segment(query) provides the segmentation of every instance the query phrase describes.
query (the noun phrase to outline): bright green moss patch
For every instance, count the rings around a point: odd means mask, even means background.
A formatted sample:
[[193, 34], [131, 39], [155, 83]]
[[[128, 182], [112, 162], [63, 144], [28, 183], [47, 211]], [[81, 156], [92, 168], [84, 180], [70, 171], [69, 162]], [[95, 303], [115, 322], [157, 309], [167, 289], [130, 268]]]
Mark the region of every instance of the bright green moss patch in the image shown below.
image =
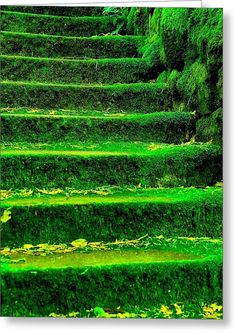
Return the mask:
[[79, 37], [70, 37], [39, 34], [9, 32], [3, 31], [1, 34], [1, 51], [3, 54], [41, 57], [53, 57], [76, 58], [107, 58], [130, 57], [136, 57], [139, 53], [138, 51], [143, 42], [144, 38], [139, 36], [111, 36]]
[[157, 84], [149, 83], [122, 84], [108, 85], [81, 85], [45, 83], [19, 82], [3, 81], [1, 87], [1, 103], [2, 107], [22, 107], [54, 109], [60, 108], [65, 109], [74, 109], [109, 112], [110, 111], [145, 113], [152, 112], [156, 112], [160, 110], [171, 110], [173, 106], [173, 101], [169, 99], [169, 89]]
[[65, 36], [91, 36], [103, 34], [112, 33], [116, 29], [117, 25], [125, 21], [122, 17], [103, 16], [99, 17], [68, 17], [45, 15], [36, 14], [22, 13], [7, 11], [1, 11], [1, 27], [3, 31], [24, 32], [28, 33], [41, 34]]
[[137, 238], [145, 234], [170, 236], [206, 236], [217, 238], [222, 236], [222, 189], [212, 187], [204, 189], [187, 188], [167, 189], [133, 189], [133, 191], [114, 189], [114, 191], [105, 190], [68, 190], [64, 191], [59, 189], [55, 190], [25, 190], [19, 194], [2, 200], [2, 210], [10, 210], [10, 219], [2, 225], [2, 246], [19, 247], [26, 243], [42, 243], [46, 241], [50, 243], [67, 243], [80, 237], [90, 241], [105, 241]]
[[[119, 250], [115, 252], [107, 251], [99, 252], [100, 256], [94, 260], [90, 253], [70, 254], [61, 255], [58, 260], [56, 255], [43, 257], [22, 255], [25, 259], [17, 260], [17, 255], [5, 261], [3, 266], [2, 285], [2, 315], [35, 315], [47, 316], [55, 310], [59, 313], [65, 314], [77, 310], [79, 305], [82, 310], [89, 309], [99, 306], [103, 309], [115, 309], [119, 306], [126, 310], [134, 309], [136, 305], [140, 308], [152, 308], [160, 303], [167, 305], [175, 301], [185, 304], [206, 304], [214, 301], [218, 304], [222, 304], [222, 266], [221, 243], [212, 243], [201, 241], [196, 242], [186, 241], [168, 242], [168, 247], [159, 238], [155, 248], [155, 242], [150, 240], [152, 250], [136, 249], [124, 251]], [[87, 266], [86, 259], [90, 258], [89, 262], [106, 261], [111, 256], [109, 260], [110, 264]], [[81, 267], [76, 264], [75, 259], [84, 263]], [[13, 303], [13, 299], [17, 298], [17, 303]], [[98, 251], [92, 253], [98, 256]], [[157, 246], [163, 244], [164, 248]], [[55, 293], [57, 298], [55, 302]]]
[[177, 143], [184, 142], [193, 136], [195, 125], [195, 121], [194, 116], [189, 113], [160, 112], [147, 114], [123, 114], [125, 113], [110, 114], [98, 113], [70, 114], [70, 111], [64, 111], [64, 114], [59, 114], [60, 111], [40, 111], [34, 113], [27, 109], [22, 113], [16, 109], [1, 115], [1, 138], [3, 142], [19, 142], [21, 141], [35, 143], [61, 142], [90, 141], [118, 140], [141, 141], [156, 141], [168, 143]]
[[126, 185], [159, 186], [180, 186], [203, 185], [212, 185], [221, 179], [221, 151], [218, 146], [210, 145], [161, 146], [157, 144], [144, 145], [128, 143], [108, 143], [96, 145], [92, 144], [79, 144], [67, 147], [63, 146], [36, 146], [32, 147], [16, 144], [2, 150], [1, 162], [4, 173], [2, 177], [2, 187], [6, 189], [15, 188], [36, 187], [41, 188], [46, 187], [70, 187], [87, 189], [105, 185], [111, 185], [122, 186]]
[[138, 58], [103, 59], [85, 60], [73, 60], [58, 58], [42, 58], [34, 57], [12, 56], [1, 56], [1, 79], [15, 81], [38, 81], [43, 82], [72, 83], [99, 83], [104, 83], [108, 84], [119, 83], [132, 83], [140, 81], [146, 81], [152, 78], [152, 74], [150, 72], [150, 67], [144, 59]]
[[[172, 251], [158, 250], [130, 250], [122, 251], [96, 251], [85, 253], [67, 253], [62, 256], [48, 255], [50, 256], [34, 256], [17, 253], [12, 256], [10, 260], [10, 270], [34, 270], [32, 269], [41, 270], [51, 268], [65, 268], [73, 266], [75, 268], [95, 266], [105, 266], [121, 264], [155, 263], [192, 260], [201, 258], [202, 257], [189, 253], [184, 253]], [[24, 261], [20, 262], [23, 257]]]

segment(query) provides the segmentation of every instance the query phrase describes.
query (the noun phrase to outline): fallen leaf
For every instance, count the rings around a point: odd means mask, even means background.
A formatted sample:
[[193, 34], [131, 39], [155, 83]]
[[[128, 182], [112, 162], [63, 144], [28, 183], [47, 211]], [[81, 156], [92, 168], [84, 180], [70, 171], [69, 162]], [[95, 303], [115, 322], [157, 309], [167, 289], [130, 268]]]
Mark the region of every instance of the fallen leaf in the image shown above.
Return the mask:
[[8, 222], [11, 218], [11, 211], [9, 209], [5, 209], [7, 210], [4, 210], [3, 215], [1, 217], [1, 222], [4, 223]]

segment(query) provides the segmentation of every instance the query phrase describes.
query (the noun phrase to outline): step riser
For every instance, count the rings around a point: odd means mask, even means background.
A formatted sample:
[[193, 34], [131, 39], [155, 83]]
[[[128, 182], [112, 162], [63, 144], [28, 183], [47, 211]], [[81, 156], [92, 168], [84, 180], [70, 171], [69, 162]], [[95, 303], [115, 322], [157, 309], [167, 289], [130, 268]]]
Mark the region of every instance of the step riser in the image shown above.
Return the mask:
[[49, 83], [82, 83], [88, 84], [93, 83], [103, 84], [126, 83], [134, 83], [140, 81], [147, 81], [150, 77], [149, 72], [150, 68], [144, 59], [114, 60], [80, 61], [47, 60], [24, 58], [3, 57], [1, 61], [1, 76], [2, 80], [22, 81], [37, 81]]
[[4, 31], [23, 32], [27, 33], [42, 34], [54, 35], [63, 36], [94, 36], [102, 34], [110, 33], [114, 31], [118, 25], [124, 24], [124, 19], [117, 17], [92, 17], [70, 18], [46, 16], [35, 15], [31, 15], [19, 13], [7, 12], [1, 12], [1, 29]]
[[1, 46], [2, 54], [42, 57], [51, 57], [80, 58], [108, 58], [131, 57], [137, 57], [139, 54], [138, 50], [142, 45], [144, 41], [143, 37], [125, 36], [112, 36], [88, 38], [71, 38], [42, 35], [21, 34], [17, 34], [5, 32], [2, 32], [1, 37]]
[[174, 153], [164, 156], [141, 155], [133, 156], [120, 155], [90, 156], [82, 156], [46, 155], [20, 155], [2, 154], [1, 163], [4, 174], [2, 177], [2, 188], [5, 189], [39, 188], [47, 187], [52, 188], [57, 187], [61, 188], [70, 187], [80, 189], [93, 189], [100, 186], [107, 185], [114, 185], [121, 186], [142, 184], [142, 186], [158, 187], [163, 186], [185, 186], [214, 185], [217, 181], [221, 180], [221, 155], [218, 149], [208, 150], [201, 150], [196, 149], [196, 152], [189, 154], [187, 150], [177, 155]]
[[26, 206], [10, 206], [11, 210], [11, 219], [3, 225], [1, 233], [2, 247], [21, 247], [25, 244], [30, 243], [34, 245], [41, 243], [59, 244], [64, 243], [68, 244], [74, 240], [81, 238], [91, 241], [100, 241], [131, 240], [147, 234], [150, 236], [159, 236], [161, 235], [171, 237], [186, 236], [218, 238], [222, 237], [222, 194], [216, 191], [214, 195], [198, 201], [171, 202], [159, 203], [152, 203], [147, 200], [143, 202], [123, 203], [105, 203], [85, 205], [67, 205], [65, 200], [65, 205], [57, 205], [55, 200], [55, 205], [51, 206], [44, 205]]
[[218, 261], [206, 262], [202, 261], [178, 262], [171, 262], [155, 264], [102, 267], [88, 267], [77, 269], [70, 268], [47, 271], [29, 271], [7, 272], [2, 274], [2, 316], [47, 316], [53, 312], [65, 314], [72, 311], [95, 308], [96, 306], [115, 309], [120, 306], [125, 310], [131, 307], [149, 308], [155, 306], [160, 302], [168, 306], [174, 302], [199, 304], [199, 301], [222, 303], [222, 263]]
[[194, 132], [195, 126], [194, 118], [189, 113], [170, 113], [174, 116], [168, 118], [168, 113], [157, 113], [153, 114], [146, 114], [147, 117], [137, 118], [133, 120], [123, 118], [85, 118], [87, 117], [79, 118], [74, 117], [66, 118], [53, 116], [49, 117], [39, 116], [35, 117], [27, 116], [22, 117], [9, 115], [5, 114], [1, 116], [1, 140], [4, 142], [22, 142], [37, 143], [64, 142], [89, 141], [115, 141], [119, 140], [136, 141], [155, 141], [165, 143], [173, 143], [178, 144], [186, 141], [187, 135], [190, 139]]
[[87, 86], [69, 86], [43, 85], [7, 83], [2, 83], [1, 99], [2, 107], [21, 107], [53, 109], [61, 108], [62, 109], [74, 109], [109, 112], [110, 111], [146, 113], [171, 110], [173, 106], [173, 101], [169, 98], [170, 90], [167, 88], [162, 88], [153, 84], [141, 84], [127, 85], [123, 84], [119, 85], [86, 87]]
[[1, 10], [9, 11], [13, 11], [27, 13], [43, 14], [61, 16], [77, 16], [75, 17], [84, 16], [98, 16], [102, 15], [104, 8], [102, 7], [84, 7], [56, 6], [1, 6]]

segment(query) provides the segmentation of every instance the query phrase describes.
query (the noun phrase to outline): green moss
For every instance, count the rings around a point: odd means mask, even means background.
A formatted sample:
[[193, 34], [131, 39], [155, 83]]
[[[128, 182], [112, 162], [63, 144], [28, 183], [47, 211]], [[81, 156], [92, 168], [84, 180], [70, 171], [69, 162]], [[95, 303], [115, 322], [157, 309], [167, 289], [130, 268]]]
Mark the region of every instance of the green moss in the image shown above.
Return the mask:
[[160, 47], [162, 51], [161, 56], [163, 62], [167, 67], [169, 69], [182, 69], [184, 62], [184, 55], [186, 46], [187, 32], [188, 26], [187, 28], [186, 22], [188, 21], [189, 13], [189, 8], [164, 8], [161, 13], [160, 26], [160, 37], [161, 45]]
[[172, 110], [173, 102], [169, 98], [169, 89], [156, 84], [150, 83], [121, 84], [109, 85], [69, 85], [47, 83], [47, 84], [28, 82], [15, 82], [7, 81], [2, 83], [1, 88], [1, 99], [2, 107], [21, 107], [55, 109], [59, 108], [64, 109], [75, 109], [97, 111], [110, 111], [146, 113], [155, 112], [159, 110]]
[[63, 115], [59, 115], [60, 111], [40, 111], [37, 113], [23, 108], [23, 114], [17, 110], [12, 111], [1, 115], [1, 140], [4, 142], [27, 142], [36, 143], [61, 142], [92, 141], [96, 142], [104, 140], [151, 141], [156, 141], [168, 143], [179, 143], [184, 142], [194, 134], [195, 126], [195, 121], [193, 116], [189, 113], [159, 112], [147, 114], [103, 114], [99, 113], [93, 114], [92, 113], [80, 114], [75, 110], [73, 115], [68, 111], [62, 111]]
[[108, 142], [104, 145], [97, 146], [78, 143], [74, 148], [66, 147], [35, 147], [27, 149], [27, 146], [14, 144], [19, 149], [6, 149], [2, 150], [1, 162], [4, 173], [2, 177], [2, 185], [3, 189], [33, 187], [43, 188], [47, 185], [49, 187], [69, 187], [87, 189], [105, 185], [114, 185], [118, 186], [133, 185], [151, 186], [152, 187], [169, 185], [174, 186], [211, 185], [222, 179], [221, 172], [221, 154], [220, 150], [217, 146], [205, 145], [166, 146], [162, 147], [157, 146], [157, 149], [151, 145], [148, 149], [140, 149], [139, 144], [111, 143]]
[[223, 112], [222, 108], [219, 108], [219, 109], [209, 115], [204, 116], [197, 121], [196, 132], [196, 137], [198, 141], [206, 142], [208, 141], [212, 141], [213, 143], [222, 144], [223, 136]]
[[150, 67], [144, 59], [136, 58], [101, 59], [85, 60], [71, 60], [59, 58], [44, 58], [34, 57], [12, 56], [1, 56], [1, 73], [2, 79], [18, 81], [34, 81], [47, 82], [70, 83], [100, 83], [108, 83], [112, 84], [117, 83], [134, 83], [140, 81], [147, 81], [150, 77]]
[[75, 17], [84, 16], [98, 16], [102, 15], [104, 8], [102, 7], [89, 7], [91, 6], [82, 7], [76, 6], [72, 7], [68, 6], [1, 6], [1, 10], [7, 11], [11, 11], [27, 13], [43, 14], [47, 15], [66, 16], [77, 16]]
[[195, 51], [200, 58], [208, 67], [211, 74], [212, 78], [217, 74], [219, 68], [222, 64], [222, 57], [223, 35], [223, 12], [222, 8], [206, 8], [199, 10], [195, 9], [191, 11], [191, 15], [189, 19], [189, 40], [192, 46], [195, 46]]
[[2, 246], [19, 247], [27, 243], [37, 244], [46, 242], [55, 244], [64, 243], [69, 243], [79, 237], [91, 241], [106, 241], [130, 239], [134, 239], [147, 234], [154, 236], [164, 235], [169, 237], [188, 236], [200, 237], [205, 236], [217, 238], [222, 236], [222, 188], [211, 188], [204, 189], [185, 188], [169, 189], [153, 189], [149, 190], [137, 189], [133, 191], [117, 190], [111, 195], [60, 195], [44, 195], [39, 193], [35, 196], [25, 197], [16, 196], [2, 201], [2, 209], [11, 209], [11, 219], [6, 223], [2, 225]]
[[207, 114], [211, 108], [211, 103], [212, 95], [211, 88], [208, 82], [209, 77], [208, 72], [206, 65], [198, 60], [190, 66], [185, 68], [177, 82], [177, 87], [179, 91], [183, 96], [185, 101], [193, 110], [197, 110], [201, 114]]
[[106, 36], [84, 37], [65, 37], [41, 34], [16, 33], [14, 32], [1, 32], [1, 49], [3, 54], [43, 57], [54, 57], [77, 58], [108, 58], [131, 57], [135, 57], [139, 54], [138, 50], [143, 44], [143, 36]]
[[65, 17], [46, 15], [33, 14], [12, 12], [5, 11], [1, 11], [1, 27], [3, 31], [24, 32], [28, 33], [41, 34], [45, 33], [49, 35], [70, 36], [90, 36], [102, 34], [112, 33], [116, 28], [118, 24], [124, 23], [124, 19], [121, 17], [113, 17], [109, 16], [105, 17]]
[[216, 94], [214, 100], [216, 108], [221, 108], [223, 105], [223, 68], [221, 67], [218, 72], [218, 80], [216, 85], [217, 89], [214, 91]]
[[134, 7], [132, 8], [131, 8], [129, 13], [127, 17], [127, 33], [133, 35], [131, 34], [138, 35], [145, 35], [148, 33], [149, 27], [149, 18], [150, 20], [149, 14], [151, 9], [149, 8], [138, 8]]

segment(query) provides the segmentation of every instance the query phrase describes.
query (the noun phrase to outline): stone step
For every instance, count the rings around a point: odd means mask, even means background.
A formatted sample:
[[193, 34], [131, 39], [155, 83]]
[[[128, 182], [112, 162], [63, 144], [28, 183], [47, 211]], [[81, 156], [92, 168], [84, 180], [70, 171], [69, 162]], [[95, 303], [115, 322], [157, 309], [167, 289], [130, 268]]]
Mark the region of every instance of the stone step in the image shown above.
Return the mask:
[[159, 111], [172, 111], [174, 102], [170, 97], [171, 92], [170, 88], [159, 84], [151, 83], [118, 84], [108, 85], [94, 85], [58, 84], [50, 83], [28, 82], [2, 81], [1, 88], [1, 106], [4, 108], [13, 108], [26, 107], [34, 109], [74, 109], [109, 112], [110, 111], [114, 112], [149, 113]]
[[143, 81], [147, 81], [152, 78], [152, 74], [150, 72], [150, 67], [145, 59], [139, 58], [97, 59], [85, 60], [54, 58], [26, 57], [24, 56], [9, 56], [3, 55], [1, 58], [1, 76], [2, 80], [34, 82], [37, 81], [48, 83], [69, 83], [80, 84], [78, 83], [89, 84], [93, 83], [102, 84], [127, 83], [133, 83]]
[[1, 179], [3, 189], [38, 188], [61, 188], [70, 187], [80, 189], [92, 189], [103, 185], [124, 186], [130, 185], [148, 187], [173, 186], [200, 186], [213, 185], [222, 179], [221, 156], [221, 150], [219, 146], [210, 144], [178, 145], [169, 145], [154, 143], [130, 142], [106, 142], [96, 144], [92, 142], [78, 142], [72, 145], [61, 143], [43, 144], [15, 143], [2, 145], [1, 160], [1, 167], [4, 172]]
[[143, 244], [127, 243], [123, 246], [114, 244], [113, 250], [101, 250], [89, 247], [82, 248], [76, 251], [63, 253], [57, 252], [51, 254], [50, 247], [45, 249], [45, 245], [40, 245], [35, 255], [30, 248], [13, 252], [5, 249], [5, 261], [2, 265], [1, 273], [2, 316], [48, 316], [52, 313], [65, 314], [79, 310], [85, 311], [97, 307], [116, 310], [119, 305], [122, 310], [130, 309], [134, 310], [137, 306], [141, 309], [152, 308], [158, 304], [169, 305], [175, 303], [199, 305], [199, 301], [203, 303], [213, 302], [217, 304], [222, 304], [222, 242], [211, 243], [211, 240], [199, 240], [195, 242], [191, 240], [174, 240], [169, 242], [158, 239], [151, 240], [147, 239]]
[[41, 34], [37, 34], [1, 31], [1, 52], [5, 55], [10, 55], [42, 57], [49, 57], [80, 58], [84, 59], [97, 58], [109, 58], [132, 57], [138, 57], [140, 54], [139, 50], [144, 42], [144, 37], [136, 36], [104, 36], [84, 37], [60, 36]]
[[[7, 31], [38, 34], [42, 34], [64, 36], [89, 36], [104, 35], [112, 33], [118, 28], [123, 26], [125, 23], [124, 17], [111, 16], [89, 17], [67, 17], [36, 14], [19, 12], [7, 11], [0, 11], [1, 15], [1, 28], [3, 31]], [[119, 29], [119, 34], [122, 32]]]
[[26, 189], [15, 191], [10, 190], [2, 192], [1, 209], [10, 215], [10, 219], [2, 225], [1, 235], [2, 239], [2, 247], [21, 247], [25, 244], [31, 243], [36, 244], [47, 242], [53, 244], [68, 243], [80, 238], [90, 241], [103, 241], [135, 239], [146, 234], [153, 236], [166, 236], [176, 238], [180, 236], [222, 238], [222, 187], [190, 188], [146, 189], [138, 188], [123, 189], [118, 187], [102, 187], [94, 190], [58, 189]]
[[0, 136], [3, 143], [20, 142], [39, 143], [89, 141], [96, 143], [99, 141], [149, 141], [180, 144], [185, 142], [193, 136], [195, 128], [195, 118], [191, 113], [185, 112], [159, 112], [147, 114], [137, 113], [132, 113], [128, 114], [122, 113], [104, 113], [100, 112], [94, 113], [88, 112], [82, 113], [78, 111], [62, 110], [33, 110], [21, 108], [23, 109], [5, 109], [0, 110], [1, 124], [1, 132]]

